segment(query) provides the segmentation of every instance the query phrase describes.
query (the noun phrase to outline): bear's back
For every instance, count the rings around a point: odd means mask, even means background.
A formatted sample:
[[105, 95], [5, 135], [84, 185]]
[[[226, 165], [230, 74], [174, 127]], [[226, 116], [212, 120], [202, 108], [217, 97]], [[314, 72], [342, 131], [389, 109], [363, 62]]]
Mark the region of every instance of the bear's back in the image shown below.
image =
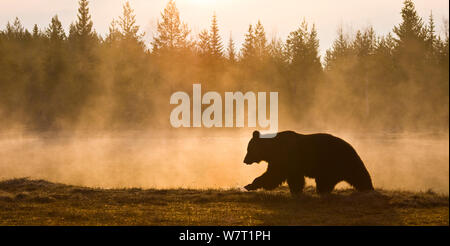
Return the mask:
[[285, 153], [291, 155], [290, 158], [292, 158], [294, 154], [299, 154], [313, 158], [317, 158], [321, 159], [326, 158], [346, 157], [349, 153], [352, 155], [356, 153], [351, 145], [342, 139], [327, 133], [304, 134], [300, 134], [293, 131], [285, 131], [277, 134], [277, 136], [273, 139], [277, 142], [276, 149], [280, 150]]
[[328, 143], [339, 142], [343, 141], [343, 140], [330, 134], [325, 133], [303, 134], [298, 133], [293, 131], [282, 131], [284, 132], [279, 132], [275, 138], [277, 141], [290, 142], [294, 141], [298, 143], [300, 143], [305, 142], [309, 144], [317, 142], [318, 143]]

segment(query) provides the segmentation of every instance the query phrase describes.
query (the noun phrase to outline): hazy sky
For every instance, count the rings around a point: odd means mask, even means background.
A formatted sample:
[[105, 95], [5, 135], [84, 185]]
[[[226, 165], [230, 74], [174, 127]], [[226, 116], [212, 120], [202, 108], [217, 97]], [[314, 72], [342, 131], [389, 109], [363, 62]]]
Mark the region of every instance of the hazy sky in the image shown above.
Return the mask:
[[[276, 35], [284, 39], [292, 31], [296, 29], [304, 17], [310, 23], [315, 23], [319, 33], [321, 53], [330, 47], [336, 35], [336, 30], [339, 25], [350, 31], [372, 25], [379, 34], [385, 34], [392, 30], [393, 26], [398, 24], [401, 19], [400, 12], [403, 0], [374, 0], [370, 1], [352, 0], [243, 0], [176, 0], [183, 20], [188, 23], [194, 34], [205, 28], [209, 27], [211, 17], [215, 10], [217, 14], [223, 40], [227, 43], [231, 31], [237, 44], [241, 44], [249, 24], [256, 23], [259, 18], [264, 26], [269, 37]], [[0, 0], [0, 25], [3, 29], [7, 22], [19, 17], [26, 28], [31, 29], [36, 22], [41, 28], [47, 27], [53, 15], [58, 14], [63, 25], [67, 30], [70, 23], [76, 19], [78, 0]], [[156, 23], [168, 0], [129, 0], [135, 11], [137, 22], [146, 33], [146, 40], [151, 40], [156, 28]], [[121, 14], [124, 0], [90, 0], [90, 7], [95, 29], [102, 35], [106, 34], [111, 20]], [[415, 0], [416, 7], [420, 15], [426, 20], [432, 10], [439, 31], [443, 31], [443, 18], [448, 20], [449, 6], [448, 0]]]

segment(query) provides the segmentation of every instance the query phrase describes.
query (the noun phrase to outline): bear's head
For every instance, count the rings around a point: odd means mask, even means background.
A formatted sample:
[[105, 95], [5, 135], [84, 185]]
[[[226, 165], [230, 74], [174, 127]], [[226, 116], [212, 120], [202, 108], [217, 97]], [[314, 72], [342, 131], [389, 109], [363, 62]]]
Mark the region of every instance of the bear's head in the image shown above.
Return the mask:
[[244, 163], [248, 165], [250, 165], [254, 163], [258, 163], [262, 161], [267, 161], [266, 157], [268, 153], [267, 145], [264, 143], [268, 140], [260, 137], [260, 133], [259, 131], [255, 131], [254, 130], [252, 139], [249, 142], [247, 149], [247, 153], [244, 159]]

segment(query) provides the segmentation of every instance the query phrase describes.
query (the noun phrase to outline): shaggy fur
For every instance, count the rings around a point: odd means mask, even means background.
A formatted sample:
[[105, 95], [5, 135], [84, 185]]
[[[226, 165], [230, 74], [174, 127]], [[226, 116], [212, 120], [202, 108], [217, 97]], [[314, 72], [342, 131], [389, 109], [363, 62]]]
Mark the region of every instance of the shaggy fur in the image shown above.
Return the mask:
[[255, 131], [248, 145], [247, 153], [244, 160], [246, 164], [258, 163], [265, 160], [268, 164], [267, 171], [262, 175], [254, 180], [254, 182], [244, 187], [248, 190], [255, 190], [261, 188], [268, 190], [274, 189], [286, 180], [293, 195], [300, 194], [303, 190], [305, 183], [305, 177], [314, 178], [316, 182], [316, 188], [318, 193], [323, 194], [329, 193], [334, 189], [335, 185], [341, 181], [345, 181], [354, 187], [359, 191], [368, 191], [374, 189], [372, 183], [371, 178], [364, 164], [352, 146], [343, 140], [334, 136], [327, 134], [319, 134], [303, 135], [290, 131], [280, 132], [273, 138], [261, 138], [259, 132]]

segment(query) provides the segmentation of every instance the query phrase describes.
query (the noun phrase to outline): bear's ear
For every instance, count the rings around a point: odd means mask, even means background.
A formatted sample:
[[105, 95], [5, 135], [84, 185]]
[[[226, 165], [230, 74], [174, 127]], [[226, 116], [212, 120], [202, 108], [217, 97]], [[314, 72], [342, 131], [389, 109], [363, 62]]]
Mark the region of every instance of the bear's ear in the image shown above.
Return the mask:
[[258, 131], [254, 131], [253, 134], [253, 138], [259, 138], [260, 136], [260, 132]]

